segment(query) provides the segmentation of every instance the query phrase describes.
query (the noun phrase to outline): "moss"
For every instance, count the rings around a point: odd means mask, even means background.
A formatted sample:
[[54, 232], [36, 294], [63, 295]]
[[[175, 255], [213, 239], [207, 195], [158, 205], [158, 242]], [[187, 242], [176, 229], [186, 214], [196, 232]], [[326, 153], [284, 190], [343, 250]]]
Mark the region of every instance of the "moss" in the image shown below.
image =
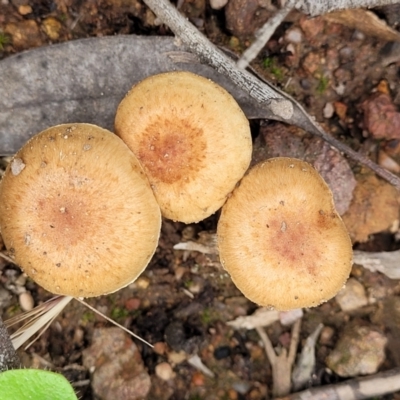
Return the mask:
[[111, 318], [115, 320], [123, 319], [127, 317], [129, 315], [129, 311], [126, 309], [121, 307], [115, 306], [111, 311]]
[[84, 312], [81, 318], [81, 320], [84, 324], [94, 322], [95, 320], [95, 316], [92, 311], [87, 311], [85, 312]]
[[277, 64], [275, 59], [271, 57], [268, 57], [264, 59], [262, 64], [265, 70], [266, 69], [277, 81], [281, 82], [284, 78], [284, 73], [282, 69]]
[[328, 77], [321, 75], [319, 78], [318, 84], [317, 87], [317, 91], [319, 94], [323, 94], [327, 89], [329, 85], [330, 82]]
[[5, 45], [10, 43], [11, 41], [11, 40], [10, 36], [3, 32], [0, 32], [0, 51], [3, 50]]
[[216, 311], [210, 307], [206, 307], [200, 315], [201, 321], [204, 326], [207, 326], [213, 323], [219, 319], [219, 317]]

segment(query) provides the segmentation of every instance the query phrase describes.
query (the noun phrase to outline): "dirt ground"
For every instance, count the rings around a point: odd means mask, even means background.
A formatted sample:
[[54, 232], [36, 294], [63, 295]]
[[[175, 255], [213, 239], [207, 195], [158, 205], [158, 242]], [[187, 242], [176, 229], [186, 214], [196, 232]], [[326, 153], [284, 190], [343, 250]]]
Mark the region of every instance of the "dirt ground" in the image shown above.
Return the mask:
[[[135, 339], [145, 370], [152, 381], [146, 399], [232, 399], [260, 400], [271, 394], [272, 377], [271, 367], [255, 330], [234, 329], [225, 322], [253, 313], [258, 307], [241, 295], [222, 268], [216, 254], [203, 254], [193, 251], [172, 250], [175, 244], [189, 240], [209, 244], [210, 234], [215, 233], [218, 214], [198, 224], [186, 225], [164, 220], [158, 249], [148, 268], [134, 284], [112, 295], [88, 300], [91, 305], [156, 346], [156, 352]], [[400, 104], [399, 57], [394, 44], [343, 24], [330, 22], [321, 17], [310, 19], [294, 11], [279, 28], [253, 64], [257, 72], [290, 94], [334, 136], [383, 165], [390, 165], [394, 172], [400, 173], [400, 133], [392, 128], [398, 120], [397, 108]], [[156, 25], [154, 15], [138, 0], [88, 0], [0, 0], [0, 59], [28, 49], [81, 38], [121, 34], [172, 35], [165, 26]], [[345, 379], [326, 367], [326, 358], [338, 342], [345, 328], [358, 325], [373, 326], [388, 338], [384, 360], [379, 367], [380, 372], [400, 366], [400, 321], [399, 301], [400, 282], [355, 265], [351, 275], [364, 287], [367, 303], [353, 311], [343, 311], [335, 299], [315, 308], [304, 311], [299, 352], [307, 336], [322, 322], [326, 330], [316, 346], [316, 368], [309, 385], [316, 386], [339, 382]], [[24, 365], [52, 369], [63, 373], [76, 387], [82, 400], [95, 399], [89, 367], [84, 366], [82, 353], [91, 346], [96, 329], [111, 325], [74, 300], [30, 348], [19, 353]], [[371, 251], [399, 250], [399, 202], [397, 192], [366, 170], [350, 160], [351, 172], [358, 183], [344, 217], [356, 249]], [[215, 43], [239, 54], [251, 43], [255, 30], [275, 11], [273, 2], [231, 0], [226, 9], [213, 10], [207, 0], [178, 0], [179, 9]], [[265, 153], [269, 156], [283, 154], [291, 145], [298, 151], [312, 140], [304, 132], [269, 121], [252, 121], [256, 158]], [[4, 320], [22, 311], [15, 286], [22, 272], [15, 266], [0, 260], [0, 306]], [[287, 347], [290, 340], [290, 329], [277, 321], [266, 329], [273, 344]], [[21, 284], [32, 294], [35, 306], [53, 296], [28, 279]], [[198, 354], [202, 362], [215, 374], [213, 378], [179, 357], [183, 354]], [[398, 22], [387, 7], [378, 11], [379, 16], [396, 30]], [[164, 361], [173, 367], [166, 379], [155, 368]], [[277, 129], [288, 140], [282, 142], [268, 134]], [[392, 394], [385, 399], [400, 399], [399, 394]]]

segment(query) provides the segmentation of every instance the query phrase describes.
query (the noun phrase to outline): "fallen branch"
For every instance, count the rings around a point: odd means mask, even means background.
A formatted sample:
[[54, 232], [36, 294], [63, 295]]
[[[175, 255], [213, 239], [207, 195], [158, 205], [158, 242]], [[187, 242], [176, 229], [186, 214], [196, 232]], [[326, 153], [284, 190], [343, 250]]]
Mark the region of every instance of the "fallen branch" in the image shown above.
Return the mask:
[[338, 0], [334, 1], [302, 0], [301, 3], [296, 6], [299, 10], [306, 14], [313, 16], [325, 14], [336, 10], [340, 10], [354, 8], [366, 8], [377, 7], [399, 3], [399, 0]]
[[340, 399], [353, 400], [360, 400], [370, 398], [376, 398], [388, 394], [400, 391], [400, 368], [396, 368], [391, 370], [379, 373], [371, 376], [352, 379], [341, 383], [323, 386], [306, 390], [276, 399], [277, 400], [322, 400], [336, 400]]
[[239, 87], [246, 92], [260, 104], [266, 110], [265, 118], [281, 121], [297, 126], [321, 138], [355, 161], [368, 167], [381, 177], [400, 190], [400, 178], [379, 166], [363, 155], [358, 153], [324, 131], [304, 109], [301, 105], [288, 95], [267, 82], [259, 79], [245, 70], [238, 69], [235, 63], [213, 44], [179, 13], [177, 9], [167, 0], [143, 0], [156, 15], [159, 20], [168, 26], [183, 43], [205, 63], [215, 68], [218, 72], [227, 76]]
[[268, 19], [266, 23], [255, 33], [256, 40], [245, 50], [236, 64], [238, 68], [244, 69], [248, 67], [249, 63], [256, 58], [259, 53], [269, 40], [277, 28], [296, 5], [300, 1], [296, 0], [288, 0], [284, 7], [275, 14], [272, 18]]

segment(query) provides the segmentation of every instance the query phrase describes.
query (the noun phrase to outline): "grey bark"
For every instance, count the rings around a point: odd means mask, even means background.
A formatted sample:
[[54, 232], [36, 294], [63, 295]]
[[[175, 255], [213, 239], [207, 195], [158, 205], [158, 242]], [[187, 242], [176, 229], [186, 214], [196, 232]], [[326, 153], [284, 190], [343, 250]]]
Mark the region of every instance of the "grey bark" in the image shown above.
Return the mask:
[[325, 14], [329, 12], [346, 9], [357, 8], [367, 8], [376, 7], [394, 4], [399, 3], [399, 0], [337, 0], [333, 1], [321, 0], [302, 0], [300, 4], [295, 7], [304, 13], [309, 15], [314, 16]]
[[20, 361], [16, 353], [7, 330], [0, 316], [0, 372], [11, 369], [16, 369], [20, 367]]

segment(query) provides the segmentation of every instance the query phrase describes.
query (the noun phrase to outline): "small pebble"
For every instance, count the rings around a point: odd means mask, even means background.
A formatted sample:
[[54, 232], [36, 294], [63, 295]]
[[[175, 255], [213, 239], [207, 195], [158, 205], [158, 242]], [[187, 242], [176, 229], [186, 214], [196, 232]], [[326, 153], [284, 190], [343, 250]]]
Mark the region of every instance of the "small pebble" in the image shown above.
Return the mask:
[[332, 103], [331, 102], [327, 102], [323, 110], [323, 114], [324, 118], [329, 119], [334, 115], [334, 107]]
[[29, 5], [20, 5], [18, 8], [18, 10], [19, 14], [24, 16], [32, 13], [32, 7]]
[[77, 327], [74, 332], [73, 341], [75, 344], [82, 345], [84, 337], [84, 330], [79, 327]]
[[154, 342], [153, 348], [154, 352], [160, 355], [161, 355], [165, 354], [167, 345], [166, 344], [165, 342], [156, 342], [155, 344]]
[[356, 326], [351, 329], [346, 330], [342, 335], [336, 344], [334, 350], [330, 353], [326, 359], [327, 366], [342, 377], [352, 377], [376, 373], [379, 367], [386, 360], [385, 347], [387, 343], [387, 338], [375, 328], [367, 326]]
[[295, 43], [301, 43], [302, 41], [302, 33], [300, 29], [298, 28], [293, 28], [286, 32], [286, 39], [288, 42]]
[[322, 330], [320, 335], [319, 342], [322, 345], [330, 345], [332, 341], [333, 336], [335, 332], [333, 328], [329, 326], [325, 326]]
[[52, 40], [56, 40], [59, 38], [62, 27], [61, 23], [55, 18], [53, 17], [47, 17], [42, 23], [42, 27], [47, 36]]
[[27, 280], [27, 276], [25, 274], [21, 274], [15, 281], [14, 283], [18, 286], [25, 286]]
[[150, 284], [150, 280], [148, 278], [144, 277], [141, 277], [137, 279], [135, 283], [134, 281], [135, 286], [141, 289], [147, 289]]
[[214, 358], [218, 360], [220, 360], [226, 358], [230, 356], [232, 352], [230, 347], [228, 346], [220, 346], [214, 350]]
[[291, 43], [286, 46], [286, 51], [289, 52], [293, 55], [297, 54], [296, 53], [295, 46]]
[[244, 381], [233, 382], [232, 386], [235, 391], [239, 393], [243, 396], [250, 390], [251, 386], [248, 382]]
[[187, 359], [187, 355], [184, 351], [174, 352], [176, 351], [172, 351], [168, 353], [168, 360], [173, 364], [179, 364], [186, 360]]
[[187, 270], [185, 267], [177, 267], [175, 270], [175, 279], [178, 281], [180, 281], [183, 276]]
[[232, 389], [229, 389], [228, 391], [228, 395], [230, 400], [236, 400], [238, 399], [238, 395], [236, 391]]
[[166, 362], [162, 362], [155, 367], [155, 374], [161, 379], [165, 381], [167, 381], [173, 378], [174, 374], [173, 370], [170, 364]]
[[192, 375], [192, 384], [196, 386], [203, 386], [205, 382], [205, 378], [203, 374], [201, 372], [197, 371]]
[[8, 307], [11, 301], [12, 297], [11, 293], [7, 290], [4, 288], [0, 286], [0, 309]]
[[19, 295], [19, 302], [21, 307], [23, 311], [29, 311], [33, 309], [34, 307], [34, 301], [32, 296], [30, 292], [29, 291], [25, 291], [27, 292], [24, 292]]
[[129, 311], [138, 310], [141, 304], [141, 300], [138, 298], [131, 298], [127, 300], [126, 300], [124, 305], [127, 310]]
[[335, 299], [338, 304], [343, 311], [350, 311], [355, 310], [368, 304], [368, 301], [365, 289], [362, 284], [355, 279], [351, 277], [347, 282], [344, 288], [336, 295]]

